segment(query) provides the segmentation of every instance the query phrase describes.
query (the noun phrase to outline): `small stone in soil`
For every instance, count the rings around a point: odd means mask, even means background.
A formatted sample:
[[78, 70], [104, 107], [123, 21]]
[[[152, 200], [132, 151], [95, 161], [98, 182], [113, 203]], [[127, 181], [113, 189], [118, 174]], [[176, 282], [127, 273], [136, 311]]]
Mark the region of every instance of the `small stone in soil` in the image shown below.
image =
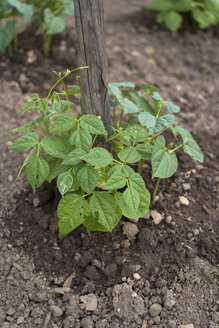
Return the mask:
[[139, 233], [139, 229], [138, 229], [137, 225], [129, 222], [125, 222], [123, 226], [123, 233], [126, 234], [128, 238], [130, 238], [134, 237]]
[[184, 191], [189, 191], [191, 189], [191, 185], [188, 183], [184, 183], [183, 186]]
[[151, 215], [150, 210], [148, 210], [144, 216], [144, 219], [148, 220], [149, 219]]
[[194, 325], [192, 324], [189, 324], [185, 325], [180, 325], [179, 328], [194, 328]]
[[63, 315], [63, 311], [60, 307], [55, 305], [52, 305], [51, 304], [50, 309], [54, 317], [61, 317]]
[[127, 238], [125, 241], [124, 239], [121, 243], [122, 247], [125, 248], [129, 248], [130, 246], [130, 242]]
[[80, 301], [84, 303], [86, 308], [86, 311], [95, 311], [97, 308], [97, 298], [93, 293], [91, 294], [85, 295], [80, 297]]
[[136, 272], [133, 274], [133, 278], [138, 281], [139, 280], [141, 279], [141, 276]]
[[179, 203], [182, 205], [188, 206], [189, 205], [189, 201], [186, 197], [182, 196], [180, 196], [179, 199]]
[[169, 225], [170, 224], [172, 220], [172, 216], [168, 216], [166, 219], [166, 221]]
[[153, 219], [154, 224], [156, 224], [156, 225], [160, 223], [162, 220], [163, 219], [160, 213], [155, 210], [151, 210], [151, 216]]
[[156, 303], [155, 303], [151, 305], [149, 309], [149, 312], [152, 317], [155, 317], [159, 315], [162, 310], [162, 306], [160, 304]]
[[40, 203], [40, 199], [36, 197], [33, 199], [33, 204], [36, 209]]

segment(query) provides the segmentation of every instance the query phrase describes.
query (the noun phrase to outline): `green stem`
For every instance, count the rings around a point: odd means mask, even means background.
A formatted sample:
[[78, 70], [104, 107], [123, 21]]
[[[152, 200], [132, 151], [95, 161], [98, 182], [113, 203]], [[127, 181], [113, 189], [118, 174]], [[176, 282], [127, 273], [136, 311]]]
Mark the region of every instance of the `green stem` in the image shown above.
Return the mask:
[[70, 114], [70, 103], [68, 98], [67, 91], [65, 86], [65, 82], [64, 84], [63, 79], [61, 82], [63, 86], [64, 92], [67, 102], [68, 107], [68, 111]]
[[152, 195], [152, 199], [153, 201], [155, 197], [158, 189], [159, 184], [161, 179], [159, 177], [156, 182], [154, 190]]
[[168, 127], [166, 127], [153, 136], [153, 138], [155, 138], [165, 131], [165, 130], [169, 129], [169, 125]]
[[43, 46], [44, 56], [47, 57], [48, 57], [50, 51], [51, 45], [52, 36], [47, 34], [45, 33], [47, 32], [44, 32], [43, 37]]
[[123, 117], [124, 112], [122, 108], [121, 111], [119, 123], [119, 127], [122, 125]]
[[14, 48], [16, 54], [18, 51], [18, 37], [16, 28], [15, 27], [14, 41]]
[[94, 140], [93, 138], [92, 144], [90, 149], [92, 149], [97, 137], [97, 135], [95, 135]]
[[141, 174], [144, 163], [144, 161], [142, 158], [139, 162], [137, 170], [137, 173]]
[[11, 43], [8, 45], [8, 52], [10, 57], [14, 56], [13, 55], [13, 53]]
[[170, 151], [169, 150], [169, 154], [175, 152], [177, 149], [181, 148], [184, 144], [183, 143], [179, 145], [175, 148]]
[[74, 69], [67, 73], [56, 82], [50, 90], [47, 97], [47, 101], [48, 101], [53, 90], [61, 81], [73, 72], [78, 70], [81, 69], [88, 68], [88, 66], [85, 66], [81, 67]]
[[113, 159], [113, 161], [121, 165], [122, 165], [124, 164], [120, 162], [115, 159]]
[[116, 129], [116, 107], [113, 107], [113, 125]]

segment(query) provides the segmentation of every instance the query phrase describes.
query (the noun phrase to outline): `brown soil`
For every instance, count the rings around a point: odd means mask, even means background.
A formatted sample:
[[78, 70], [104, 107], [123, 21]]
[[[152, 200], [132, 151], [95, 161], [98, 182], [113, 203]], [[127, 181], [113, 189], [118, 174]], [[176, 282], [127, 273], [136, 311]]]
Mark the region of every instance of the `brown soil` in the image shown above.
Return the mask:
[[[192, 32], [187, 30], [180, 31], [177, 35], [173, 35], [163, 27], [156, 25], [153, 14], [144, 10], [145, 1], [113, 0], [105, 3], [107, 48], [110, 81], [134, 81], [139, 88], [142, 83], [154, 84], [159, 88], [163, 97], [179, 105], [181, 109], [177, 122], [189, 129], [202, 147], [205, 157], [203, 165], [196, 163], [180, 151], [179, 156], [179, 169], [173, 178], [161, 181], [159, 199], [150, 206], [163, 215], [164, 219], [159, 225], [155, 225], [152, 219], [140, 219], [137, 225], [140, 232], [135, 240], [129, 241], [122, 232], [122, 222], [113, 233], [87, 233], [80, 227], [64, 238], [58, 239], [56, 210], [57, 194], [53, 185], [44, 185], [33, 195], [24, 177], [16, 181], [16, 175], [23, 160], [22, 156], [9, 151], [9, 146], [16, 137], [8, 130], [28, 121], [29, 114], [22, 116], [15, 110], [23, 105], [25, 96], [35, 92], [45, 96], [55, 79], [52, 70], [61, 71], [76, 68], [75, 32], [73, 22], [69, 22], [67, 30], [54, 38], [50, 57], [46, 60], [42, 57], [40, 36], [28, 38], [24, 34], [19, 42], [20, 50], [14, 57], [1, 56], [0, 68], [1, 84], [0, 104], [1, 114], [1, 197], [0, 219], [1, 275], [0, 328], [25, 327], [78, 328], [103, 327], [118, 328], [126, 326], [132, 328], [175, 328], [185, 324], [189, 328], [219, 328], [218, 282], [219, 278], [219, 254], [218, 185], [219, 181], [218, 150], [218, 110], [219, 96], [217, 88], [219, 80], [219, 41], [213, 30]], [[149, 166], [145, 165], [143, 172], [148, 189], [152, 192], [154, 184]], [[189, 201], [189, 206], [179, 205], [178, 198], [184, 195]], [[91, 311], [82, 297], [88, 295], [93, 302]], [[30, 49], [37, 59], [29, 65], [27, 60]], [[64, 281], [73, 274], [69, 289], [63, 289]], [[152, 307], [162, 308], [153, 316]], [[185, 192], [184, 183], [189, 183], [191, 188]], [[137, 281], [133, 276], [137, 271], [141, 278]]]

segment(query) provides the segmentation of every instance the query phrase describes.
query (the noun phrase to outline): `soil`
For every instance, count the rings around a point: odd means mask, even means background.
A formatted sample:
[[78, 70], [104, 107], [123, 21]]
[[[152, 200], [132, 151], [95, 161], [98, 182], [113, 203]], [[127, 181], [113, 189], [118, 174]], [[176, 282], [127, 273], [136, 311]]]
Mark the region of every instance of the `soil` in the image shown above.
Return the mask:
[[[139, 220], [136, 224], [139, 230], [136, 239], [128, 240], [122, 230], [125, 218], [112, 233], [88, 233], [80, 227], [64, 238], [58, 239], [56, 210], [57, 200], [54, 185], [44, 185], [33, 195], [24, 176], [15, 180], [24, 156], [9, 151], [9, 146], [16, 137], [8, 130], [28, 122], [29, 114], [21, 116], [17, 109], [23, 105], [25, 97], [36, 91], [44, 97], [55, 80], [52, 70], [63, 71], [75, 68], [77, 64], [74, 22], [69, 19], [67, 30], [53, 38], [50, 58], [44, 59], [42, 55], [42, 45], [40, 36], [29, 37], [24, 34], [19, 38], [19, 53], [10, 58], [6, 55], [0, 57], [1, 161], [0, 226], [1, 270], [0, 287], [1, 291], [0, 310], [0, 327], [87, 328], [97, 327], [162, 328], [219, 328], [219, 302], [218, 293], [219, 271], [219, 240], [218, 195], [219, 173], [218, 157], [219, 75], [218, 57], [219, 53], [219, 40], [213, 29], [194, 33], [184, 28], [175, 35], [156, 23], [154, 14], [145, 10], [146, 0], [105, 1], [106, 37], [110, 82], [131, 80], [139, 87], [143, 82], [156, 85], [164, 98], [180, 105], [181, 109], [177, 122], [189, 129], [202, 147], [205, 158], [202, 166], [179, 151], [179, 169], [174, 176], [161, 182], [157, 199], [151, 205], [150, 209], [159, 212], [163, 219], [157, 226], [150, 216]], [[151, 192], [155, 183], [151, 179], [151, 168], [145, 164], [143, 174], [148, 188]], [[180, 204], [179, 199], [182, 195], [190, 201], [188, 206]]]

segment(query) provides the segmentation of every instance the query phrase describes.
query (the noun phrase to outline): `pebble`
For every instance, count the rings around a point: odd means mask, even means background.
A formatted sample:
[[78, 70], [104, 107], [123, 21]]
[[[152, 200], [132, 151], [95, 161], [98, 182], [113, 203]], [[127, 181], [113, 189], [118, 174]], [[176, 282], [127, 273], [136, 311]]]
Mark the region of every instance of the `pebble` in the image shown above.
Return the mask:
[[18, 325], [24, 322], [24, 317], [20, 316], [19, 316], [17, 320], [17, 323]]
[[33, 199], [33, 204], [36, 209], [40, 203], [40, 199], [36, 197]]
[[148, 220], [149, 219], [151, 215], [150, 210], [148, 210], [144, 216], [144, 219]]
[[184, 183], [183, 186], [184, 191], [189, 191], [191, 189], [191, 185], [188, 183]]
[[12, 182], [13, 181], [13, 177], [14, 176], [10, 175], [8, 177], [9, 182]]
[[80, 297], [80, 301], [84, 303], [85, 305], [86, 312], [87, 311], [95, 311], [97, 308], [97, 297], [92, 293], [87, 295], [81, 296]]
[[182, 196], [180, 196], [179, 199], [179, 203], [182, 205], [188, 206], [189, 205], [189, 201], [186, 197]]
[[145, 46], [144, 52], [148, 55], [153, 55], [155, 53], [155, 49], [153, 47], [149, 46], [147, 46], [146, 48]]
[[112, 245], [114, 250], [116, 250], [120, 248], [120, 246], [119, 242], [115, 241], [117, 242], [112, 243], [114, 244]]
[[177, 328], [194, 328], [194, 325], [192, 324], [189, 324], [185, 325], [181, 325]]
[[124, 239], [121, 243], [121, 246], [124, 248], [129, 248], [130, 246], [130, 242], [127, 238], [125, 241]]
[[133, 275], [133, 278], [137, 281], [141, 279], [141, 277], [139, 273], [135, 272]]
[[166, 221], [169, 225], [170, 224], [172, 220], [172, 216], [168, 216], [166, 219]]
[[139, 230], [136, 224], [128, 222], [125, 222], [123, 226], [123, 233], [127, 235], [128, 238], [131, 238], [136, 236], [139, 232]]
[[219, 183], [219, 176], [216, 176], [215, 178], [215, 182], [218, 183]]
[[159, 315], [162, 310], [162, 306], [160, 304], [156, 303], [155, 303], [151, 305], [149, 309], [149, 312], [152, 317], [155, 317]]
[[176, 303], [176, 301], [173, 294], [173, 290], [168, 290], [164, 298], [164, 307], [167, 308], [172, 308]]
[[60, 307], [55, 305], [52, 305], [51, 304], [50, 309], [54, 317], [61, 317], [63, 315], [63, 311]]
[[197, 236], [199, 235], [199, 229], [194, 229], [193, 232], [194, 235]]
[[162, 220], [163, 219], [160, 213], [155, 210], [151, 210], [151, 216], [153, 219], [154, 224], [156, 224], [156, 225], [160, 223]]
[[134, 219], [129, 219], [130, 222], [134, 223], [138, 223], [139, 219], [140, 218], [136, 218]]
[[180, 204], [178, 200], [176, 203], [175, 201], [175, 206], [178, 210], [180, 208]]

